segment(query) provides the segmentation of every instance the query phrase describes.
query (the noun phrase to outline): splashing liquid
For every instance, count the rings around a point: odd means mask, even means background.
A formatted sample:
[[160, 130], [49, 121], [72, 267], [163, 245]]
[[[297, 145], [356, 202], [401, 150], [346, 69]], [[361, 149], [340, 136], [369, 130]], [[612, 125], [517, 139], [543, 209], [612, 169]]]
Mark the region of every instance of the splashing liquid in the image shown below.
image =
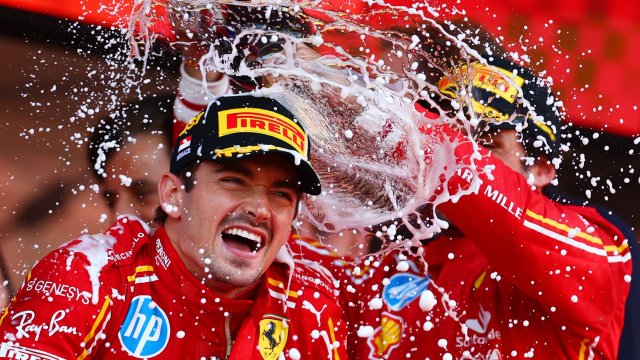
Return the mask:
[[[454, 74], [447, 70], [472, 61], [486, 62], [477, 50], [491, 55], [491, 47], [474, 38], [472, 31], [465, 31], [450, 23], [436, 20], [449, 9], [414, 3], [412, 7], [394, 6], [378, 0], [370, 4], [372, 11], [355, 15], [318, 1], [287, 2], [253, 1], [197, 1], [169, 0], [167, 10], [176, 38], [172, 45], [181, 51], [186, 61], [199, 64], [203, 72], [214, 71], [226, 74], [236, 81], [237, 90], [252, 90], [275, 97], [294, 113], [313, 139], [311, 160], [321, 179], [324, 194], [305, 199], [300, 216], [323, 232], [338, 232], [346, 229], [371, 230], [372, 226], [398, 219], [409, 225], [409, 240], [425, 239], [440, 231], [447, 223], [438, 219], [433, 206], [451, 199], [448, 193], [435, 194], [435, 189], [454, 174], [456, 142], [440, 138], [433, 128], [443, 124], [456, 125], [469, 135], [480, 119], [470, 109], [471, 100], [465, 92], [462, 74]], [[443, 76], [460, 81], [461, 96], [452, 102], [439, 93], [435, 85]], [[389, 23], [415, 25], [411, 31], [370, 26], [381, 19]], [[133, 17], [142, 25], [152, 12], [141, 5]], [[418, 102], [434, 114], [428, 118], [415, 108]], [[324, 55], [317, 54], [307, 46], [313, 46]], [[465, 38], [476, 47], [466, 45]], [[143, 32], [143, 38], [154, 38]]]

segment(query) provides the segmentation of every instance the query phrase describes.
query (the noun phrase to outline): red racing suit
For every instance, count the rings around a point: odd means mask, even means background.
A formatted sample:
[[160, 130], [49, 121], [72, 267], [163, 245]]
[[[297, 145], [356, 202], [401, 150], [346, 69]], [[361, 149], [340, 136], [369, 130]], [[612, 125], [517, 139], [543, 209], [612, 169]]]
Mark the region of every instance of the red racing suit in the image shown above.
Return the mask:
[[[550, 200], [526, 183], [526, 179], [481, 148], [482, 158], [474, 160], [481, 184], [476, 192], [437, 206], [460, 231], [441, 236], [421, 248], [423, 259], [406, 251], [395, 250], [388, 254], [364, 257], [354, 266], [343, 267], [342, 292], [349, 321], [349, 350], [353, 359], [504, 359], [508, 358], [569, 359], [616, 358], [631, 273], [630, 249], [620, 231], [589, 207], [562, 205]], [[447, 190], [452, 194], [469, 187], [475, 176], [469, 169], [474, 146], [466, 141], [455, 148], [459, 171], [447, 183]], [[432, 309], [427, 303], [436, 299]]]
[[122, 218], [103, 235], [85, 236], [70, 242], [46, 256], [30, 272], [22, 287], [6, 310], [0, 323], [0, 358], [19, 359], [225, 359], [278, 359], [281, 355], [288, 359], [346, 359], [345, 326], [339, 306], [335, 301], [333, 279], [317, 268], [296, 262], [292, 271], [286, 264], [274, 262], [264, 274], [249, 300], [231, 299], [218, 296], [195, 278], [186, 268], [175, 251], [161, 226], [155, 232], [133, 218]]

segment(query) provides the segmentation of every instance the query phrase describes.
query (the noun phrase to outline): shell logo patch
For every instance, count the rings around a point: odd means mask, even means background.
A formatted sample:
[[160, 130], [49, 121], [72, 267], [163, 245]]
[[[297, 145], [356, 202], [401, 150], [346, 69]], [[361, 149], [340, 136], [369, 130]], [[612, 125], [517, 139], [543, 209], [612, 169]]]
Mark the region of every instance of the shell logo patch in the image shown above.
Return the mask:
[[398, 346], [402, 336], [403, 326], [402, 319], [387, 312], [383, 312], [380, 320], [381, 324], [369, 338], [367, 342], [370, 349], [369, 359], [376, 360], [388, 359], [392, 351]]
[[265, 315], [260, 322], [259, 335], [259, 350], [263, 359], [268, 360], [277, 360], [285, 347], [288, 337], [288, 333], [289, 327], [286, 323], [287, 319], [273, 315]]

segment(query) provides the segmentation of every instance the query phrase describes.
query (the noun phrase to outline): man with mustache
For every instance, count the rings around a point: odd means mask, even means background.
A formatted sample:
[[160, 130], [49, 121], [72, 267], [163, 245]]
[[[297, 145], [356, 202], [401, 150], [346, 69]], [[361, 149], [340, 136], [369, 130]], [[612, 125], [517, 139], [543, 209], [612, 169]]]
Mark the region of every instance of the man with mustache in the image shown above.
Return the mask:
[[0, 325], [0, 358], [21, 358], [32, 356], [49, 359], [89, 358], [228, 359], [329, 358], [346, 358], [345, 328], [341, 310], [334, 300], [333, 279], [321, 267], [293, 258], [286, 245], [301, 196], [320, 193], [319, 179], [308, 160], [310, 146], [307, 134], [294, 115], [274, 97], [244, 96], [220, 97], [194, 118], [179, 135], [171, 159], [170, 172], [163, 174], [158, 187], [160, 205], [156, 218], [161, 227], [152, 230], [135, 217], [121, 217], [105, 234], [81, 237], [52, 252], [36, 265], [3, 316]]

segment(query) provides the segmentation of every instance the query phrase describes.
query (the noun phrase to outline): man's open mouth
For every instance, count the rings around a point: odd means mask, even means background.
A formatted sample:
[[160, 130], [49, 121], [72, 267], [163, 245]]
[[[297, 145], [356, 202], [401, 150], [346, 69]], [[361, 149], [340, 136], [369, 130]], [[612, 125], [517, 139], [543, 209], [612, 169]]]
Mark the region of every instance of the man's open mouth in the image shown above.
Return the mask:
[[243, 251], [253, 252], [257, 252], [261, 247], [263, 240], [261, 236], [259, 235], [243, 229], [235, 227], [232, 227], [222, 232], [222, 238], [225, 243], [230, 246]]

